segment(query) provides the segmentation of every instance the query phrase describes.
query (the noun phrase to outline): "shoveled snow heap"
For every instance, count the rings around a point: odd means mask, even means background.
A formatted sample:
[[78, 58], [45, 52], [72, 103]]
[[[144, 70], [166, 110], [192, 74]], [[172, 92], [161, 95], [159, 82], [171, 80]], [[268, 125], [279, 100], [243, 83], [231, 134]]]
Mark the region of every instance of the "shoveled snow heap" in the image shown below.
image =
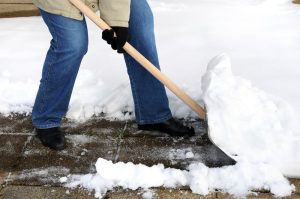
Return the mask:
[[234, 158], [240, 161], [248, 161], [275, 165], [287, 176], [292, 176], [297, 172], [300, 177], [300, 133], [298, 123], [293, 111], [289, 104], [282, 100], [252, 86], [251, 82], [240, 77], [234, 76], [231, 70], [230, 58], [223, 54], [211, 60], [207, 68], [207, 72], [202, 79], [202, 84], [203, 98], [206, 104], [208, 113], [208, 122], [210, 129], [210, 136], [214, 142], [229, 154], [238, 156]]
[[[291, 161], [295, 162], [300, 149], [297, 145], [299, 132], [295, 131], [296, 123], [292, 112], [288, 105], [281, 100], [253, 87], [250, 82], [232, 74], [229, 58], [225, 55], [220, 55], [211, 61], [202, 80], [203, 98], [207, 106], [210, 130], [213, 140], [228, 153], [236, 155], [238, 163], [234, 166], [210, 169], [201, 163], [191, 164], [187, 171], [167, 168], [160, 164], [149, 167], [141, 164], [137, 165], [121, 162], [114, 164], [110, 161], [99, 158], [96, 164], [97, 174], [74, 175], [62, 180], [69, 187], [81, 186], [95, 191], [97, 197], [103, 196], [107, 191], [119, 186], [135, 190], [139, 188], [145, 189], [162, 186], [174, 188], [178, 186], [189, 186], [194, 193], [205, 195], [216, 189], [224, 191], [237, 196], [243, 196], [249, 194], [252, 189], [265, 189], [269, 190], [278, 197], [287, 196], [291, 194], [294, 188], [283, 175], [285, 167], [280, 161]], [[293, 171], [297, 169], [295, 165]]]

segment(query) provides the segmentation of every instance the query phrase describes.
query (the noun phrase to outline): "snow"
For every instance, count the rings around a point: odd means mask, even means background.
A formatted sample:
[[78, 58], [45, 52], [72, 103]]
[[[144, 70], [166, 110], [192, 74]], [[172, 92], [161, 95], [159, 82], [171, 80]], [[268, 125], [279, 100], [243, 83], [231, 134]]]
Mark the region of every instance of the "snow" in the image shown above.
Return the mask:
[[[194, 193], [205, 195], [216, 189], [227, 192], [236, 196], [245, 196], [245, 194], [249, 194], [251, 189], [256, 189], [263, 188], [270, 191], [278, 197], [290, 195], [295, 188], [294, 186], [289, 184], [288, 180], [284, 178], [279, 170], [269, 165], [263, 164], [259, 164], [239, 163], [234, 166], [230, 166], [219, 168], [210, 169], [201, 163], [195, 163], [190, 165], [187, 171], [169, 168], [165, 168], [162, 164], [154, 165], [150, 167], [140, 164], [136, 165], [132, 163], [127, 163], [119, 162], [114, 164], [110, 161], [101, 158], [100, 157], [96, 163], [97, 174], [77, 175], [73, 175], [69, 176], [65, 186], [69, 188], [80, 186], [90, 190], [95, 190], [95, 197], [102, 198], [108, 190], [111, 190], [116, 187], [122, 187], [125, 189], [137, 190], [138, 188], [142, 188], [146, 190], [153, 187], [158, 187], [175, 188], [179, 186], [189, 186]], [[61, 180], [65, 182], [65, 177]]]
[[[300, 137], [299, 124], [296, 118], [293, 110], [288, 103], [277, 97], [271, 95], [253, 86], [249, 81], [234, 75], [231, 70], [231, 63], [229, 58], [224, 53], [213, 59], [208, 65], [207, 71], [202, 80], [203, 98], [207, 106], [208, 123], [210, 128], [210, 135], [213, 141], [226, 152], [231, 155], [240, 162], [244, 161], [248, 161], [260, 163], [262, 162], [278, 166], [285, 175], [295, 177], [300, 175]], [[286, 165], [291, 165], [288, 172]]]
[[[161, 187], [174, 188], [180, 186], [189, 186], [193, 193], [206, 195], [215, 190], [219, 190], [230, 193], [236, 197], [243, 197], [251, 192], [251, 190], [264, 189], [269, 190], [277, 197], [289, 196], [295, 189], [283, 175], [295, 175], [295, 171], [299, 176], [300, 150], [300, 136], [292, 109], [282, 100], [252, 86], [249, 81], [234, 75], [231, 70], [231, 63], [228, 56], [223, 54], [214, 58], [208, 65], [207, 71], [202, 78], [203, 98], [206, 104], [211, 136], [216, 144], [238, 161], [237, 165], [218, 168], [209, 168], [201, 163], [194, 163], [190, 164], [187, 171], [167, 168], [160, 164], [149, 167], [145, 165], [119, 162], [114, 164], [110, 161], [99, 158], [96, 164], [97, 174], [77, 175], [70, 176], [65, 186], [72, 188], [80, 185], [88, 189], [96, 191], [95, 197], [103, 197], [107, 191], [117, 187], [135, 190], [139, 188], [148, 189], [154, 187]], [[190, 148], [185, 149], [170, 150], [169, 159], [180, 159], [189, 158], [194, 156]]]
[[156, 196], [154, 191], [149, 189], [148, 190], [144, 190], [146, 191], [142, 194], [143, 199], [151, 199], [155, 197]]
[[[140, 187], [146, 190], [152, 187], [162, 186], [166, 187], [189, 186], [194, 193], [205, 194], [218, 189], [240, 197], [255, 189], [267, 189], [279, 197], [290, 195], [294, 188], [283, 175], [291, 176], [290, 171], [299, 171], [300, 159], [299, 129], [300, 95], [298, 91], [300, 71], [298, 65], [300, 61], [300, 25], [300, 6], [292, 4], [287, 0], [150, 0], [156, 20], [156, 31], [158, 51], [163, 72], [165, 73], [201, 104], [204, 100], [207, 106], [210, 132], [215, 142], [238, 160], [238, 164], [234, 166], [211, 169], [200, 163], [191, 164], [187, 171], [167, 168], [160, 164], [150, 167], [119, 162], [115, 164], [100, 157], [96, 164], [97, 174], [73, 175], [63, 179], [69, 187], [81, 186], [94, 191], [99, 198], [108, 191], [118, 186], [125, 188], [136, 189]], [[27, 18], [0, 19], [0, 113], [22, 112], [30, 113], [37, 90], [45, 54], [49, 46], [50, 36], [40, 16]], [[101, 40], [100, 31], [88, 20], [90, 46], [88, 53], [83, 61], [75, 86], [67, 116], [78, 121], [88, 120], [92, 115], [104, 114], [106, 119], [134, 119], [133, 106], [130, 88], [125, 66], [121, 56], [111, 52], [111, 48]], [[168, 92], [172, 111], [176, 117], [198, 117], [193, 112], [172, 94]], [[192, 151], [174, 151], [174, 159], [178, 159], [193, 157]], [[211, 58], [225, 51], [229, 56], [221, 55], [210, 62]], [[75, 137], [84, 143], [89, 141], [84, 137]]]
[[60, 180], [61, 183], [63, 183], [67, 182], [68, 178], [66, 177], [61, 177]]
[[[59, 166], [55, 167], [56, 166], [52, 166], [50, 167], [37, 168], [31, 169], [27, 169], [25, 170], [12, 173], [11, 172], [6, 180], [8, 182], [9, 182], [17, 180], [27, 180], [35, 178], [38, 178], [39, 181], [46, 183], [53, 183], [63, 182], [60, 180], [58, 180], [58, 176], [63, 176], [68, 174], [69, 172], [70, 174], [70, 169], [68, 168], [63, 167]], [[68, 179], [65, 177], [61, 177], [66, 180]]]
[[[298, 24], [300, 17], [300, 7], [287, 1], [239, 0], [190, 0], [186, 1], [172, 0], [151, 0], [150, 3], [155, 16], [157, 43], [162, 70], [173, 80], [195, 99], [201, 102], [201, 77], [205, 72], [207, 64], [211, 58], [223, 52], [227, 52], [233, 61], [233, 71], [238, 75], [250, 80], [256, 86], [288, 101], [296, 111], [300, 113], [300, 107], [299, 103], [300, 93], [296, 91], [299, 81], [300, 70], [298, 66], [300, 49], [299, 42], [300, 28]], [[0, 19], [0, 32], [0, 112], [6, 114], [13, 111], [30, 113], [38, 87], [43, 63], [50, 40], [50, 35], [40, 16], [27, 18]], [[88, 21], [89, 35], [89, 51], [84, 59], [76, 82], [67, 117], [78, 120], [85, 120], [96, 114], [106, 113], [106, 118], [133, 119], [134, 115], [125, 115], [121, 112], [133, 112], [133, 105], [128, 77], [122, 56], [112, 52], [110, 48], [101, 38], [101, 33], [95, 25]], [[180, 117], [197, 116], [172, 94], [168, 93], [172, 110], [175, 116]]]
[[68, 140], [72, 143], [73, 146], [82, 146], [93, 141], [93, 137], [92, 136], [82, 135], [68, 135], [66, 136]]
[[186, 158], [194, 158], [194, 153], [192, 152], [187, 152], [186, 154]]

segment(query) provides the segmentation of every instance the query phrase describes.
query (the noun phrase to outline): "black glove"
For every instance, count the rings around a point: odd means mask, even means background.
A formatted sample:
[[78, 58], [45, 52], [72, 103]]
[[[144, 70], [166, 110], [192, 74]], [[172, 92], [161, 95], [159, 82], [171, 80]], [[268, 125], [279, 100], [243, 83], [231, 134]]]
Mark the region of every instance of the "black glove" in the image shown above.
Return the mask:
[[[107, 29], [102, 32], [102, 39], [106, 41], [107, 41], [107, 43], [111, 45], [112, 49], [117, 50], [118, 53], [125, 53], [123, 47], [127, 41], [129, 37], [128, 32], [128, 28], [126, 27], [120, 27], [114, 26], [116, 27], [112, 27], [112, 29]], [[116, 34], [116, 37], [114, 37], [114, 34]]]

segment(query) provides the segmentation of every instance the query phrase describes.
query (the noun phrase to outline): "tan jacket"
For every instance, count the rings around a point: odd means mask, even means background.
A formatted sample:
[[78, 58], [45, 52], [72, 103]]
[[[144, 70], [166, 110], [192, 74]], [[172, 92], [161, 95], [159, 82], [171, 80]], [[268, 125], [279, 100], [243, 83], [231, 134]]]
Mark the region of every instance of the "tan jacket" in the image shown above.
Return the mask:
[[[101, 18], [111, 26], [117, 26], [128, 27], [129, 16], [130, 12], [130, 0], [80, 0], [82, 1], [95, 12], [100, 10], [100, 14]], [[34, 4], [41, 9], [47, 12], [64, 16], [70, 18], [81, 20], [84, 18], [81, 12], [67, 0], [33, 0]]]

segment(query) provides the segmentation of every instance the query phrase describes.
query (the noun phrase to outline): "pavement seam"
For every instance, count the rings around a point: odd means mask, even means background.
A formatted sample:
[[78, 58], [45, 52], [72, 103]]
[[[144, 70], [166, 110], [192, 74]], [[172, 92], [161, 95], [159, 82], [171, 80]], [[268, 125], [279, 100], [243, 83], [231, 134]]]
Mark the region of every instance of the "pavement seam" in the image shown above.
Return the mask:
[[[14, 165], [15, 168], [17, 168], [20, 164], [25, 154], [24, 154], [28, 144], [33, 140], [34, 134], [35, 136], [34, 130], [29, 134], [25, 134], [28, 135], [27, 139], [24, 143], [20, 154], [17, 159], [15, 164]], [[9, 181], [9, 177], [10, 179], [11, 172], [10, 172], [6, 179], [6, 183], [7, 181], [6, 186]]]
[[[117, 141], [117, 147], [116, 151], [115, 156], [113, 159], [114, 164], [115, 163], [118, 162], [119, 158], [120, 150], [121, 152], [121, 147], [123, 140], [124, 132], [126, 131], [128, 123], [127, 119], [126, 121], [122, 131], [120, 132], [119, 133]], [[105, 199], [109, 199], [110, 197], [109, 193], [111, 192], [107, 192], [103, 197]]]
[[[19, 184], [11, 184], [5, 187], [37, 187], [52, 188], [57, 188], [72, 189], [70, 188], [59, 185], [35, 185]], [[78, 188], [80, 188], [79, 186]], [[0, 191], [1, 193], [1, 189]]]
[[128, 123], [128, 121], [126, 121], [122, 131], [120, 133], [117, 140], [117, 148], [116, 153], [114, 159], [114, 163], [116, 163], [119, 159], [119, 155], [120, 153], [123, 140], [124, 133], [127, 129]]
[[26, 149], [28, 144], [32, 141], [34, 136], [35, 136], [35, 130], [33, 130], [32, 133], [30, 133], [28, 137], [23, 146], [21, 153], [21, 157], [24, 157], [24, 153]]
[[36, 134], [33, 133], [0, 133], [0, 135], [11, 135], [24, 136], [32, 136]]
[[9, 172], [5, 179], [3, 184], [2, 187], [4, 188], [8, 186], [10, 181], [11, 181], [10, 178], [11, 174], [13, 173], [11, 172]]

